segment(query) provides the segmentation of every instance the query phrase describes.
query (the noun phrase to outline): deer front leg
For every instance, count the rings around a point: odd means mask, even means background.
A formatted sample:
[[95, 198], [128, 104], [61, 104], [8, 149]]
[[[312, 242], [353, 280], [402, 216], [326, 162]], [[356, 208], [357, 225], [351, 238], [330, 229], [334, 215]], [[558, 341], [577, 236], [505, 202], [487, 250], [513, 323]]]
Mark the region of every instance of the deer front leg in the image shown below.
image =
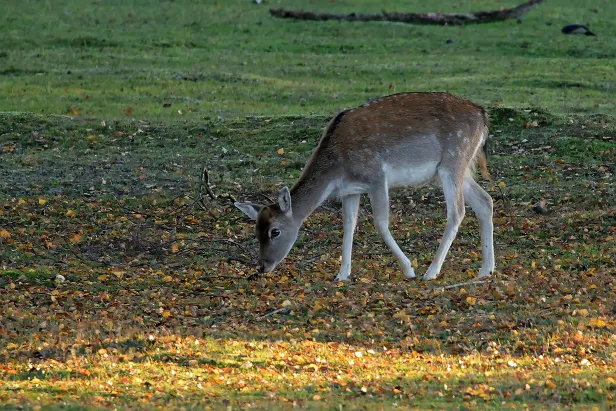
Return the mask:
[[357, 221], [360, 198], [360, 194], [355, 194], [353, 195], [349, 195], [342, 198], [343, 210], [343, 226], [344, 232], [343, 236], [342, 259], [342, 263], [336, 281], [344, 281], [348, 279], [350, 275], [351, 269], [352, 250], [353, 236]]
[[404, 274], [408, 278], [415, 278], [414, 270], [410, 261], [402, 251], [389, 231], [389, 205], [388, 188], [386, 183], [379, 187], [375, 187], [369, 192], [369, 196], [372, 207], [374, 225], [377, 231], [397, 259]]

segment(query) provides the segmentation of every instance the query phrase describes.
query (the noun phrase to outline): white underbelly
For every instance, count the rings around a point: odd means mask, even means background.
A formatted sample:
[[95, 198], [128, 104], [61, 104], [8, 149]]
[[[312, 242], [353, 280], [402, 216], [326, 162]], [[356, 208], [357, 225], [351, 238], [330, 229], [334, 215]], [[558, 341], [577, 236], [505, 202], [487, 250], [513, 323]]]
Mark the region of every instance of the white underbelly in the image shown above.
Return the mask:
[[[436, 177], [438, 162], [434, 161], [424, 162], [421, 166], [398, 165], [392, 166], [384, 162], [382, 168], [387, 186], [391, 188], [402, 187], [420, 187], [429, 183]], [[352, 181], [343, 179], [336, 181], [333, 185], [333, 194], [343, 197], [350, 195], [360, 194], [369, 192], [371, 188], [370, 182]]]
[[399, 165], [391, 166], [387, 163], [383, 164], [383, 171], [385, 175], [387, 183], [389, 187], [418, 187], [427, 184], [436, 176], [438, 162], [426, 162], [418, 166], [403, 166]]

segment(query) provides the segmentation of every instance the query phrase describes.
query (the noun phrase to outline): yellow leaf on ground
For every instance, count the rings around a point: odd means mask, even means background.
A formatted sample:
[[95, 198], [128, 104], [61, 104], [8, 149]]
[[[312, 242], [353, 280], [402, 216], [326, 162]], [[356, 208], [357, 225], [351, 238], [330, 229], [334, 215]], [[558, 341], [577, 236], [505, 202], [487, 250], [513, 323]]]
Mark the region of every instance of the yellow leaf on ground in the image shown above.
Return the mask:
[[73, 217], [75, 216], [75, 212], [73, 210], [69, 209], [68, 211], [67, 209], [66, 216], [69, 217]]
[[407, 319], [409, 318], [409, 314], [406, 311], [406, 309], [402, 309], [392, 316], [394, 317], [393, 318], [402, 320]]
[[0, 238], [7, 239], [11, 237], [11, 235], [6, 229], [2, 229], [0, 232]]
[[45, 205], [47, 202], [48, 201], [42, 198], [39, 198], [38, 202], [40, 206], [41, 205]]
[[284, 155], [285, 151], [284, 148], [281, 148], [277, 150], [277, 154], [281, 156]]

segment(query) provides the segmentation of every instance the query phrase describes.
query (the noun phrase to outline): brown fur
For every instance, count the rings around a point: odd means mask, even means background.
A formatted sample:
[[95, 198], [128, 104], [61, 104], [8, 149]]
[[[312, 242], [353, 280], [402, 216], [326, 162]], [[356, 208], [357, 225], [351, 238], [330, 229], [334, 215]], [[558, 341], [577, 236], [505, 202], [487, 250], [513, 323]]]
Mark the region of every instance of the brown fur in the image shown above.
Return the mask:
[[482, 151], [478, 153], [477, 158], [477, 163], [484, 178], [491, 182], [492, 181], [491, 177], [487, 168], [487, 158], [486, 151], [488, 150], [485, 150], [486, 145], [484, 144]]
[[[306, 185], [312, 185], [310, 178], [315, 178], [315, 170], [336, 170], [357, 162], [357, 153], [367, 153], [367, 161], [382, 152], [384, 148], [395, 148], [403, 135], [438, 135], [445, 145], [460, 146], [460, 139], [469, 138], [468, 133], [486, 133], [489, 126], [489, 119], [485, 110], [480, 106], [468, 100], [462, 99], [447, 93], [414, 93], [395, 94], [371, 101], [360, 107], [340, 112], [327, 126], [317, 147], [291, 192], [296, 192]], [[488, 180], [487, 157], [485, 150], [479, 150], [475, 153], [467, 153], [469, 163], [477, 162], [481, 172]], [[457, 129], [466, 128], [464, 136], [457, 136]]]
[[268, 230], [271, 221], [274, 216], [280, 213], [278, 206], [276, 204], [272, 204], [265, 207], [263, 207], [259, 213], [258, 218], [256, 224], [256, 234], [258, 239], [260, 243], [266, 243], [269, 241]]

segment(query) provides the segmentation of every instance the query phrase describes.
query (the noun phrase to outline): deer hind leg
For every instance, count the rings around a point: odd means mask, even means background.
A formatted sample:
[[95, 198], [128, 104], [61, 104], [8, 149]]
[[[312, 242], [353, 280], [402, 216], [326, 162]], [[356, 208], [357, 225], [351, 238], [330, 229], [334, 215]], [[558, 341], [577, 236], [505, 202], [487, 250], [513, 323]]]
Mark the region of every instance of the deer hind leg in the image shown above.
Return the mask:
[[389, 203], [388, 188], [385, 182], [383, 185], [374, 188], [368, 193], [372, 208], [374, 225], [377, 231], [398, 261], [401, 269], [407, 278], [415, 278], [414, 270], [410, 261], [402, 251], [389, 231]]
[[478, 185], [470, 175], [467, 175], [464, 180], [463, 190], [465, 202], [472, 208], [478, 219], [481, 233], [482, 255], [482, 266], [478, 277], [485, 277], [491, 275], [494, 270], [495, 266], [493, 239], [493, 204], [492, 199], [489, 194]]
[[342, 197], [343, 211], [343, 224], [344, 232], [343, 237], [342, 262], [340, 270], [336, 278], [336, 281], [344, 281], [348, 279], [351, 271], [352, 245], [354, 232], [357, 220], [360, 197], [359, 193]]
[[460, 224], [463, 219], [465, 212], [464, 200], [462, 187], [463, 185], [463, 180], [462, 176], [458, 177], [450, 172], [440, 169], [438, 173], [442, 186], [447, 208], [447, 224], [440, 244], [433, 261], [424, 276], [425, 280], [435, 279], [439, 274], [446, 256], [456, 236]]

